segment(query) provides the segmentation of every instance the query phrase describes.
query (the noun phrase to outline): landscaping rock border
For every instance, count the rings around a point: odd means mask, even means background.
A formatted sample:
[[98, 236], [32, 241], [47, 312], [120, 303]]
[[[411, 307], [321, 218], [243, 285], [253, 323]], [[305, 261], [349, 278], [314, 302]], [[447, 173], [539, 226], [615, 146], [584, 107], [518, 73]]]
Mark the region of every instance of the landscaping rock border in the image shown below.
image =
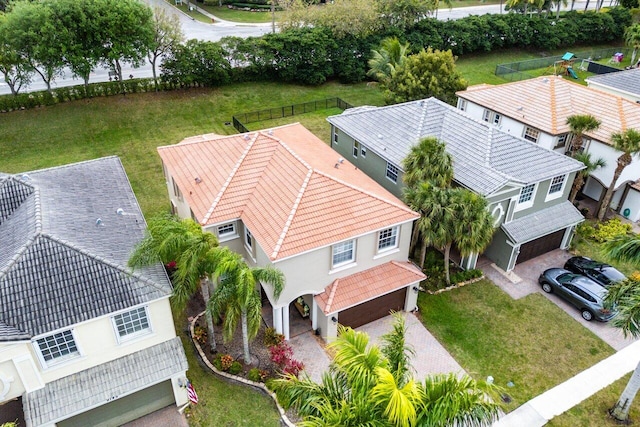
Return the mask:
[[424, 292], [426, 292], [431, 295], [435, 295], [465, 286], [471, 284], [475, 283], [484, 279], [485, 279], [485, 275], [483, 273], [483, 275], [477, 278], [472, 279], [468, 281], [459, 283], [445, 288], [434, 291], [427, 290]]
[[219, 371], [209, 360], [206, 356], [199, 343], [193, 338], [194, 334], [195, 324], [201, 316], [205, 314], [205, 310], [193, 318], [189, 326], [189, 330], [190, 338], [196, 349], [200, 358], [212, 372], [224, 378], [241, 383], [241, 384], [253, 387], [260, 390], [270, 396], [273, 400], [280, 414], [281, 419], [284, 424], [289, 427], [296, 427], [296, 425], [290, 421], [286, 414], [284, 409], [278, 403], [276, 395], [262, 383], [252, 381], [245, 378], [230, 374], [226, 372]]

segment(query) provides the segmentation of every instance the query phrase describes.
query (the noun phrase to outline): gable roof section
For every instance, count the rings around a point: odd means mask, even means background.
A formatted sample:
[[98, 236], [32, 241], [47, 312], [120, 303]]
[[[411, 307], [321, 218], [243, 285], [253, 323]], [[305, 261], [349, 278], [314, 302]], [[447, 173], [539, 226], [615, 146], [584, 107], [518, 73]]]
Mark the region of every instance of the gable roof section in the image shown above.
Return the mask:
[[548, 179], [563, 173], [568, 173], [582, 169], [583, 165], [577, 161], [501, 131], [486, 123], [472, 119], [459, 110], [434, 98], [377, 108], [361, 109], [356, 111], [346, 110], [343, 114], [329, 117], [329, 122], [382, 157], [400, 168], [411, 147], [424, 137], [435, 137], [445, 143], [447, 152], [452, 154], [455, 180], [462, 185], [482, 195], [490, 195], [508, 184], [523, 185]]
[[198, 221], [205, 226], [241, 219], [268, 255], [274, 261], [376, 230], [416, 219], [418, 215], [346, 160], [338, 164], [339, 155], [299, 123], [268, 130], [226, 137], [192, 138], [179, 144], [157, 149], [165, 166], [180, 188], [183, 195]]
[[[5, 191], [0, 189], [0, 204], [11, 211], [0, 224], [0, 340], [25, 339], [166, 296], [171, 292], [171, 286], [161, 265], [149, 267], [131, 274], [125, 265], [134, 246], [144, 235], [145, 223], [119, 159], [115, 157], [101, 159], [32, 172], [5, 178], [0, 184]], [[6, 191], [10, 180], [19, 191]], [[122, 208], [126, 215], [116, 215], [117, 208]]]
[[510, 239], [515, 243], [524, 243], [549, 234], [566, 228], [584, 221], [582, 214], [568, 201], [563, 202], [533, 213], [501, 225], [501, 227]]
[[571, 115], [590, 114], [599, 119], [602, 123], [598, 130], [584, 133], [589, 137], [608, 144], [612, 133], [620, 132], [630, 128], [640, 128], [640, 106], [630, 100], [602, 91], [577, 84], [559, 77], [545, 76], [532, 79], [498, 85], [485, 85], [469, 87], [466, 91], [457, 92], [457, 96], [477, 104], [552, 135], [556, 135], [571, 132], [565, 120]]
[[640, 68], [631, 68], [633, 69], [599, 75], [592, 76], [587, 79], [586, 80], [588, 84], [594, 83], [601, 86], [604, 86], [639, 97], [640, 97]]

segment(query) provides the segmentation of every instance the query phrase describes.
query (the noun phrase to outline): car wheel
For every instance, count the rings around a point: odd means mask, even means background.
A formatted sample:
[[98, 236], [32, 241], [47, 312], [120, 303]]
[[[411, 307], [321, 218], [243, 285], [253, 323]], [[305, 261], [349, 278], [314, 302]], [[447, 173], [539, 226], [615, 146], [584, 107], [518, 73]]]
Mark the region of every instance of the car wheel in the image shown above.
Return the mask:
[[553, 290], [550, 284], [546, 282], [543, 282], [542, 284], [542, 288], [544, 292], [548, 293], [552, 293], [553, 291]]
[[585, 321], [590, 321], [593, 319], [593, 315], [591, 311], [587, 309], [582, 309], [581, 312], [583, 319], [587, 320]]

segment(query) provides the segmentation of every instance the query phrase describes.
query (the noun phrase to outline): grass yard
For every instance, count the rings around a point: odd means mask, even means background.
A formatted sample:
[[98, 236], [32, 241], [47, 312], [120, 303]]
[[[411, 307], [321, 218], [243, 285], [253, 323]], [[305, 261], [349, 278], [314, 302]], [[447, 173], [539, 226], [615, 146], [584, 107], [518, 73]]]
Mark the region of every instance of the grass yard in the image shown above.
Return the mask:
[[[204, 89], [119, 96], [78, 101], [37, 109], [0, 114], [0, 172], [16, 173], [111, 155], [120, 156], [145, 216], [168, 209], [167, 192], [156, 147], [178, 143], [183, 138], [204, 133], [235, 134], [235, 127], [224, 125], [237, 113], [310, 101], [338, 96], [354, 105], [382, 105], [382, 96], [379, 89], [362, 84], [349, 86], [332, 83], [317, 87], [261, 83], [224, 86], [218, 89]], [[319, 134], [325, 141], [329, 142], [329, 128], [324, 115], [319, 112], [310, 117], [294, 116], [288, 118], [288, 122], [300, 121]], [[336, 114], [341, 110], [330, 110], [327, 114]], [[264, 123], [266, 128], [276, 124]]]
[[[199, 7], [205, 10], [218, 18], [227, 21], [247, 23], [270, 23], [272, 20], [272, 15], [270, 11], [262, 11], [256, 12], [234, 9], [228, 8], [225, 4], [221, 7], [217, 6], [217, 0], [216, 5], [197, 3]], [[282, 13], [277, 11], [275, 13], [275, 20], [278, 21]]]
[[[189, 3], [185, 0], [180, 4], [175, 5], [175, 1], [166, 0], [168, 3], [180, 10], [187, 15], [193, 19], [205, 23], [211, 23], [211, 19], [197, 11], [194, 7], [192, 11], [189, 8]], [[195, 2], [191, 2], [191, 7], [195, 6]]]
[[[437, 295], [419, 294], [419, 306], [424, 324], [464, 368], [476, 379], [485, 379], [490, 375], [494, 377], [496, 384], [505, 388], [505, 392], [513, 399], [504, 409], [510, 411], [536, 396], [614, 353], [613, 349], [554, 304], [538, 293], [515, 301], [489, 281], [484, 280], [475, 284]], [[505, 387], [510, 380], [514, 383], [514, 388]]]

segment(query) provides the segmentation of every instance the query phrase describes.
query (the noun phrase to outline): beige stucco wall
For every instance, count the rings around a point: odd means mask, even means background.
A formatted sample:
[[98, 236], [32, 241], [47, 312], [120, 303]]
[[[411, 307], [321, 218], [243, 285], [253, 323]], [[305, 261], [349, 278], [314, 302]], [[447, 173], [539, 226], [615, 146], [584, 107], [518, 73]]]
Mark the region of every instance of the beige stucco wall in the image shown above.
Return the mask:
[[[31, 345], [27, 342], [20, 342], [18, 343], [8, 343], [0, 345], [0, 402], [7, 401], [22, 395], [26, 390], [33, 391], [43, 386], [42, 380], [38, 372], [38, 366], [34, 362], [30, 349]], [[5, 392], [4, 388], [5, 381], [10, 386]], [[2, 398], [3, 391], [7, 394]]]

